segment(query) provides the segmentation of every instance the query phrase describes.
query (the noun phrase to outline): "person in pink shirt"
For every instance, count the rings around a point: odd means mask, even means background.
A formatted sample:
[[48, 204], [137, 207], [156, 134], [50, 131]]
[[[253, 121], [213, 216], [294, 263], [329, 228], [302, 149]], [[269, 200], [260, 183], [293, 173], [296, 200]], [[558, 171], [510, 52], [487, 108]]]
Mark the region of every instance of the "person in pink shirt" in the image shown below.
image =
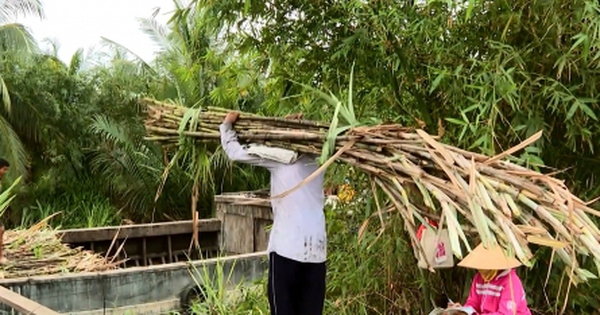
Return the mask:
[[[473, 280], [468, 298], [462, 307], [470, 307], [475, 310], [475, 314], [482, 315], [532, 315], [528, 307], [524, 289], [522, 283], [514, 269], [522, 265], [517, 259], [511, 257], [507, 257], [502, 249], [497, 245], [486, 249], [481, 243], [457, 265], [466, 268], [474, 269], [478, 271]], [[453, 304], [448, 307], [461, 307], [461, 304]]]

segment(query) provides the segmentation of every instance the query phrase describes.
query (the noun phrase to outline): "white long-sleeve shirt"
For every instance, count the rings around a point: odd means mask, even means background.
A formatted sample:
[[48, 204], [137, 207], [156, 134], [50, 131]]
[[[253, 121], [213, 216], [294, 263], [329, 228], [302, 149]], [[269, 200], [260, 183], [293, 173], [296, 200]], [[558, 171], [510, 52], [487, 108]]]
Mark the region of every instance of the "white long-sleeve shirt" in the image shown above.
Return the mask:
[[[323, 172], [315, 178], [290, 194], [281, 198], [271, 200], [274, 220], [269, 240], [267, 252], [275, 252], [279, 255], [300, 262], [320, 263], [326, 261], [327, 247], [327, 242], [324, 212], [324, 202], [325, 198], [323, 188], [324, 177]], [[229, 158], [234, 161], [260, 166], [269, 170], [271, 174], [271, 182], [270, 193], [272, 197], [276, 196], [293, 188], [306, 178], [316, 171], [319, 167], [315, 160], [304, 156], [292, 164], [285, 164], [263, 159], [259, 157], [248, 154], [238, 141], [236, 133], [230, 124], [221, 124], [220, 129], [222, 147]]]

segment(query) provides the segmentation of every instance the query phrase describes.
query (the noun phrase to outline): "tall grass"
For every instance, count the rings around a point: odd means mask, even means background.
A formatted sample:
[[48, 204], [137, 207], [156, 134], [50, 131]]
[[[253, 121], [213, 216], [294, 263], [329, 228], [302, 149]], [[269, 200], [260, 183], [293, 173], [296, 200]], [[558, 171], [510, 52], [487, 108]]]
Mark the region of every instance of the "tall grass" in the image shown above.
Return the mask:
[[11, 204], [11, 208], [7, 210], [5, 224], [9, 228], [19, 227], [27, 228], [51, 216], [56, 215], [47, 223], [54, 228], [86, 228], [117, 225], [127, 216], [118, 207], [105, 193], [99, 183], [102, 179], [86, 176], [69, 178], [65, 176], [61, 177], [60, 173], [51, 172], [38, 181], [21, 188], [15, 199]]
[[118, 209], [105, 197], [92, 191], [85, 191], [78, 193], [66, 193], [52, 198], [48, 198], [37, 200], [35, 205], [23, 208], [18, 225], [22, 227], [28, 227], [56, 213], [60, 213], [49, 221], [50, 225], [56, 228], [88, 228], [115, 225], [119, 225], [123, 217]]
[[227, 272], [222, 261], [218, 260], [215, 265], [210, 267], [204, 265], [200, 268], [194, 266], [190, 272], [195, 285], [194, 291], [196, 296], [192, 298], [192, 304], [182, 311], [186, 313], [207, 315], [226, 314], [236, 315], [247, 314], [269, 314], [268, 304], [265, 293], [265, 279], [253, 282], [246, 282], [243, 278], [241, 282], [235, 283], [233, 278], [235, 267], [235, 263]]
[[24, 208], [22, 212], [20, 224], [21, 227], [28, 227], [48, 217], [53, 214], [58, 213], [50, 222], [51, 226], [57, 228], [87, 228], [117, 225], [121, 223], [122, 217], [120, 211], [110, 204], [109, 200], [99, 196], [71, 195], [64, 199], [60, 198], [47, 202], [36, 201], [36, 205]]

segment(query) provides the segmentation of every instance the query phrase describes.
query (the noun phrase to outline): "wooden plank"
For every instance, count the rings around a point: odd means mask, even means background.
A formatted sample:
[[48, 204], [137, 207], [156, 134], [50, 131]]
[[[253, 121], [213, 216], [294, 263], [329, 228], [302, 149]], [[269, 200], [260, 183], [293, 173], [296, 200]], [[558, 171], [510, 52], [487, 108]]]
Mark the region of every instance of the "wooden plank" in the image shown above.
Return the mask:
[[143, 246], [142, 250], [143, 260], [146, 261], [147, 257], [146, 238], [144, 238], [146, 237], [142, 238], [142, 243], [143, 241], [142, 248]]
[[[173, 235], [180, 234], [188, 234], [192, 233], [192, 220], [170, 222], [147, 224], [143, 224], [105, 227], [81, 229], [71, 229], [58, 231], [60, 236], [61, 234], [63, 242], [70, 243], [79, 243], [112, 240], [119, 229], [118, 239]], [[217, 219], [204, 219], [198, 221], [198, 232], [218, 232], [221, 228], [221, 221]]]
[[269, 238], [270, 231], [267, 231], [267, 227], [271, 226], [273, 221], [269, 220], [259, 219], [255, 218], [254, 223], [254, 251], [257, 252], [266, 251], [268, 246]]
[[221, 233], [223, 236], [223, 250], [229, 252], [240, 254], [250, 253], [254, 252], [254, 229], [253, 218], [248, 216], [228, 215], [224, 218], [223, 229]]
[[248, 192], [226, 193], [215, 196], [216, 210], [216, 217], [221, 220], [222, 224], [221, 232], [219, 235], [219, 243], [223, 252], [239, 254], [265, 250], [268, 243], [268, 234], [264, 228], [273, 221], [273, 215], [271, 205], [268, 199], [268, 192], [258, 191], [253, 192]]
[[252, 206], [266, 208], [271, 208], [271, 203], [269, 199], [269, 191], [249, 191], [247, 192], [224, 193], [220, 195], [216, 195], [214, 198], [215, 203], [232, 204]]
[[269, 189], [265, 189], [261, 190], [245, 191], [227, 192], [223, 192], [219, 195], [214, 196], [217, 198], [221, 197], [234, 196], [248, 196], [252, 198], [261, 198], [266, 199], [270, 196], [270, 192]]
[[0, 286], [0, 302], [9, 306], [13, 308], [19, 312], [23, 314], [44, 315], [60, 315], [60, 313], [54, 311], [46, 307], [24, 297], [4, 287]]
[[168, 262], [171, 263], [173, 262], [173, 258], [172, 243], [172, 239], [170, 235], [168, 237], [167, 235], [168, 249], [168, 253], [169, 257]]
[[250, 216], [263, 219], [272, 220], [273, 218], [272, 209], [270, 208], [256, 206], [242, 205], [231, 203], [218, 203], [216, 206], [218, 212], [222, 212], [225, 215], [231, 215]]
[[[128, 256], [127, 258], [129, 262], [134, 261], [143, 260], [147, 262], [151, 259], [162, 258], [160, 257], [164, 258], [168, 255], [165, 251], [164, 253], [154, 253], [148, 254], [144, 257], [143, 255], [136, 255]], [[210, 247], [202, 247], [201, 250], [203, 252], [218, 251], [219, 248], [216, 246], [212, 246]], [[177, 250], [172, 252], [173, 255], [181, 255], [188, 254], [188, 250], [186, 249], [182, 249], [184, 250]], [[215, 258], [213, 257], [207, 257], [210, 258]]]

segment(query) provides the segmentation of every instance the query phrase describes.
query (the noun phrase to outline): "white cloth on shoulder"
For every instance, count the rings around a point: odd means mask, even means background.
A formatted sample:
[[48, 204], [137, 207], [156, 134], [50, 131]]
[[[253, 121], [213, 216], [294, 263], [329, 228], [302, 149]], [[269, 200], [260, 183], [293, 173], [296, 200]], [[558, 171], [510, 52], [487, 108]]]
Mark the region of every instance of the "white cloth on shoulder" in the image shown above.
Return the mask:
[[273, 161], [285, 164], [294, 164], [298, 159], [300, 155], [296, 152], [291, 150], [279, 148], [271, 147], [263, 145], [257, 144], [250, 144], [245, 147], [248, 153], [256, 156]]

